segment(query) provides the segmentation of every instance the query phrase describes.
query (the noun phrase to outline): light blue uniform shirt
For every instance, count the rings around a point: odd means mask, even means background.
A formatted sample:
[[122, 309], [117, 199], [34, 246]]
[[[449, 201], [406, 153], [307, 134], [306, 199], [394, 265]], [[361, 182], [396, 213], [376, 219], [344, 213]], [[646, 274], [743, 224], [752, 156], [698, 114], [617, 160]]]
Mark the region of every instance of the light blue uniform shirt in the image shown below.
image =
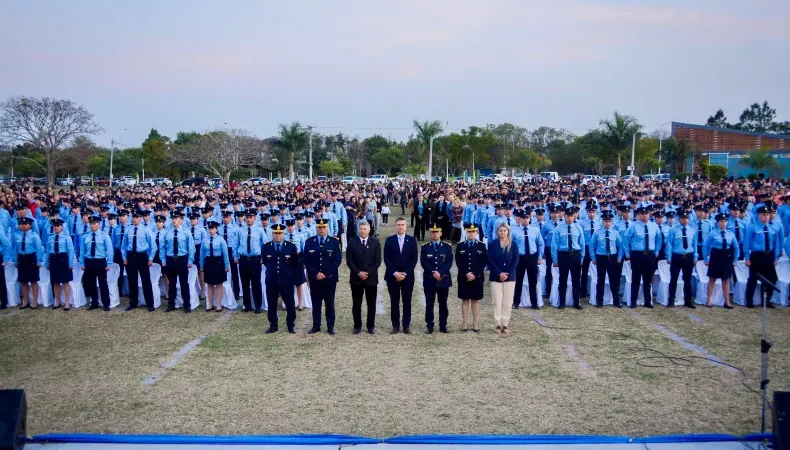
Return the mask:
[[300, 233], [295, 230], [292, 232], [287, 229], [284, 234], [284, 239], [294, 244], [296, 247], [298, 253], [302, 253], [304, 247], [304, 243], [306, 239], [304, 235]]
[[[178, 228], [173, 228], [167, 231], [165, 236], [164, 253], [167, 257], [182, 256], [188, 256], [188, 266], [194, 263], [195, 244], [191, 234], [187, 227], [183, 224]], [[174, 248], [174, 244], [173, 242], [177, 232], [178, 240], [178, 249]]]
[[223, 237], [218, 234], [212, 237], [209, 233], [205, 238], [201, 246], [200, 257], [200, 267], [205, 267], [204, 264], [205, 258], [209, 256], [222, 256], [226, 270], [230, 269], [230, 261], [228, 255], [228, 247]]
[[601, 222], [597, 218], [592, 220], [585, 218], [578, 221], [580, 224], [584, 232], [585, 242], [589, 243], [592, 242], [592, 237], [595, 232], [603, 227]]
[[201, 245], [205, 236], [208, 235], [207, 231], [199, 224], [194, 226], [190, 224], [191, 225], [183, 225], [189, 231], [192, 236], [196, 246]]
[[127, 223], [128, 224], [119, 224], [114, 227], [112, 231], [112, 243], [114, 248], [120, 249], [122, 246], [122, 241], [125, 237], [131, 225]]
[[[238, 251], [238, 255], [247, 257], [250, 256], [260, 256], [261, 254], [262, 246], [267, 242], [264, 231], [261, 227], [249, 226], [245, 225], [240, 227], [237, 234], [237, 242], [235, 247]], [[248, 244], [248, 236], [249, 238], [249, 247]]]
[[[551, 247], [552, 259], [556, 265], [558, 259], [557, 252], [565, 252], [572, 248], [574, 252], [581, 252], [581, 258], [584, 259], [586, 245], [585, 244], [583, 231], [581, 227], [578, 223], [560, 223], [554, 230], [552, 234], [552, 242]], [[570, 228], [570, 237], [569, 234], [569, 226]]]
[[127, 254], [133, 250], [135, 243], [135, 231], [137, 231], [136, 244], [136, 248], [137, 252], [143, 252], [147, 253], [149, 262], [153, 260], [156, 248], [155, 247], [154, 240], [150, 233], [150, 229], [147, 229], [141, 224], [137, 226], [132, 225], [128, 230], [121, 245], [122, 258], [127, 261]]
[[[744, 255], [744, 259], [749, 260], [752, 252], [758, 252], [762, 251], [773, 255], [774, 261], [778, 260], [781, 253], [781, 246], [779, 242], [781, 236], [777, 234], [776, 229], [767, 224], [761, 222], [749, 226], [746, 231], [743, 245]], [[768, 247], [765, 246], [765, 240], [766, 228], [768, 235]]]
[[[602, 227], [603, 228], [596, 229], [591, 238], [589, 246], [591, 261], [596, 261], [596, 257], [599, 255], [617, 255], [617, 260], [622, 260], [625, 252], [623, 239], [619, 232], [613, 227], [608, 230]], [[607, 249], [607, 233], [608, 235], [608, 252]]]
[[[688, 224], [685, 226], [678, 224], [669, 231], [667, 244], [665, 247], [665, 257], [667, 261], [671, 261], [672, 254], [692, 254], [694, 262], [698, 259], [697, 244], [697, 235], [694, 229]], [[683, 245], [683, 232], [684, 228], [686, 232], [686, 246]]]
[[[239, 230], [238, 226], [232, 223], [227, 224], [221, 223], [217, 231], [217, 235], [221, 236], [226, 243], [226, 245], [232, 252], [234, 259], [237, 254], [237, 251], [235, 247], [237, 240], [236, 236]], [[227, 236], [227, 239], [224, 237]]]
[[724, 238], [722, 238], [722, 230], [718, 227], [709, 233], [703, 245], [703, 253], [705, 262], [709, 262], [712, 249], [731, 249], [733, 250], [731, 262], [737, 261], [740, 253], [739, 246], [735, 239], [734, 233], [724, 230]]
[[[111, 239], [107, 234], [100, 231], [94, 232], [90, 231], [81, 237], [81, 247], [79, 257], [80, 265], [84, 267], [85, 265], [85, 259], [105, 259], [108, 266], [113, 263], [113, 249]], [[94, 254], [91, 250], [94, 238], [95, 234], [96, 249]]]
[[[645, 223], [637, 222], [630, 225], [628, 230], [625, 235], [625, 256], [630, 258], [631, 252], [636, 252], [649, 250], [657, 256], [660, 252], [663, 235], [659, 230], [657, 226], [654, 222], [649, 222]], [[645, 227], [647, 227], [647, 238], [645, 234]]]
[[12, 242], [9, 239], [4, 232], [0, 232], [0, 252], [5, 262], [10, 262], [14, 261], [13, 256]]
[[167, 228], [163, 227], [163, 229], [161, 230], [156, 229], [152, 231], [151, 236], [154, 247], [154, 256], [159, 256], [160, 261], [166, 264], [166, 259], [164, 251], [165, 243], [165, 237], [167, 233]]
[[[58, 254], [66, 253], [69, 266], [72, 266], [75, 260], [75, 251], [71, 237], [64, 231], [58, 234], [54, 233], [49, 235], [47, 247], [47, 256], [55, 254], [55, 239], [58, 238]], [[46, 266], [49, 270], [50, 265], [48, 256], [45, 261]]]
[[[37, 257], [37, 264], [43, 264], [44, 260], [45, 250], [43, 246], [39, 235], [31, 229], [25, 232], [19, 231], [14, 235], [14, 247], [12, 255], [15, 258], [19, 255], [24, 255], [35, 254]], [[22, 243], [24, 239], [24, 251], [22, 248]], [[17, 258], [13, 261], [16, 262]]]
[[543, 259], [545, 248], [545, 241], [541, 235], [539, 227], [536, 225], [531, 225], [526, 228], [525, 243], [525, 250], [527, 255], [535, 254], [537, 251], [537, 259]]
[[547, 246], [551, 247], [552, 243], [552, 235], [556, 226], [560, 223], [555, 220], [548, 220], [541, 228], [541, 235], [543, 238], [546, 245]]

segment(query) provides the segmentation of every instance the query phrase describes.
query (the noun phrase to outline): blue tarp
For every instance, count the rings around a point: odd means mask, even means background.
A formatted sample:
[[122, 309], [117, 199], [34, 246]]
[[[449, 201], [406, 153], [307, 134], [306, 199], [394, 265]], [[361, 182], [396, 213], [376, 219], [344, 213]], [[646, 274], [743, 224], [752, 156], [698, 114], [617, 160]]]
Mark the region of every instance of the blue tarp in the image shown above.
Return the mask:
[[663, 443], [763, 441], [772, 441], [772, 434], [752, 434], [741, 436], [722, 434], [697, 434], [642, 437], [610, 436], [536, 435], [425, 435], [401, 436], [381, 439], [344, 435], [320, 434], [289, 435], [239, 436], [146, 435], [76, 434], [45, 434], [32, 437], [27, 441], [38, 443], [52, 442], [65, 443], [148, 444], [165, 444], [280, 445], [342, 445], [365, 444], [436, 444], [481, 445], [594, 444]]

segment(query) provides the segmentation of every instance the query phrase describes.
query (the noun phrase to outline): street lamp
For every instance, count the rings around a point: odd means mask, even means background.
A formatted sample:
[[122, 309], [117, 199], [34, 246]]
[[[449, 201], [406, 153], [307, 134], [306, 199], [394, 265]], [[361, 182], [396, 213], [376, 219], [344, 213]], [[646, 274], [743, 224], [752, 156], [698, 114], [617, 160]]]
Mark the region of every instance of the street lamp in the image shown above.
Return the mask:
[[[661, 172], [662, 152], [662, 148], [663, 134], [659, 132], [659, 151], [658, 149], [659, 154], [658, 163], [659, 161], [658, 173], [660, 176]], [[669, 121], [665, 123], [658, 127], [658, 131], [659, 130], [663, 129], [664, 126], [671, 123], [671, 121]]]

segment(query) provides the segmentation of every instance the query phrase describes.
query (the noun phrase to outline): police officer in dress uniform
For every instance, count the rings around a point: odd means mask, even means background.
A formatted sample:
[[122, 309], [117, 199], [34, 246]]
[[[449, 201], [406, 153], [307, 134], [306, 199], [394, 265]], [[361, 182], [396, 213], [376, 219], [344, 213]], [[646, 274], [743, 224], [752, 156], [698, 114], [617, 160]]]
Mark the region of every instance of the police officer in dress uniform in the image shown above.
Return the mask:
[[468, 324], [470, 306], [473, 314], [473, 332], [479, 332], [478, 318], [479, 314], [479, 302], [484, 296], [485, 269], [488, 257], [485, 245], [477, 240], [478, 228], [475, 223], [467, 223], [463, 225], [466, 230], [466, 240], [456, 245], [455, 258], [458, 271], [458, 296], [462, 301], [463, 331], [469, 331]]
[[166, 232], [164, 246], [165, 263], [163, 267], [169, 279], [168, 284], [168, 306], [164, 312], [170, 312], [176, 309], [175, 304], [177, 292], [177, 281], [179, 284], [185, 313], [191, 313], [189, 282], [188, 284], [188, 273], [193, 263], [195, 243], [187, 227], [183, 225], [183, 212], [176, 210], [171, 213], [172, 228]]
[[248, 209], [245, 213], [245, 222], [240, 227], [236, 235], [235, 254], [241, 280], [241, 289], [243, 297], [243, 312], [251, 311], [253, 301], [255, 314], [261, 314], [263, 297], [261, 282], [262, 249], [266, 241], [263, 228], [254, 225], [256, 216], [255, 209]]
[[[775, 284], [777, 280], [776, 268], [781, 250], [781, 236], [777, 233], [776, 229], [771, 227], [769, 222], [771, 214], [775, 213], [771, 206], [764, 205], [757, 208], [757, 222], [749, 226], [746, 230], [743, 247], [746, 252], [744, 258], [749, 269], [749, 276], [746, 288], [746, 308], [753, 308], [753, 298], [757, 280], [757, 274], [760, 274], [770, 282]], [[773, 290], [765, 284], [761, 283], [763, 294], [762, 298], [768, 308], [774, 308], [770, 300]]]
[[313, 334], [321, 331], [321, 314], [322, 302], [325, 306], [326, 310], [327, 331], [330, 335], [334, 335], [335, 311], [334, 301], [338, 276], [338, 269], [342, 261], [342, 254], [339, 239], [328, 235], [329, 227], [328, 219], [318, 218], [316, 222], [316, 236], [311, 237], [306, 240], [303, 255], [304, 264], [307, 271], [307, 275], [313, 302], [313, 325], [308, 334]]
[[222, 211], [222, 223], [218, 229], [218, 234], [223, 237], [227, 245], [230, 264], [230, 268], [231, 284], [235, 298], [238, 299], [240, 291], [239, 275], [235, 245], [237, 245], [237, 240], [238, 226], [233, 223], [233, 211]]
[[684, 305], [692, 310], [696, 308], [691, 295], [692, 283], [691, 278], [695, 263], [698, 258], [697, 251], [697, 233], [689, 223], [689, 215], [687, 211], [681, 210], [677, 212], [679, 224], [671, 229], [668, 235], [668, 241], [665, 247], [665, 259], [670, 262], [670, 273], [669, 296], [667, 307], [674, 307], [678, 277], [682, 270], [684, 288]]
[[648, 221], [649, 211], [643, 207], [636, 210], [638, 220], [631, 225], [625, 235], [626, 248], [625, 255], [631, 259], [632, 280], [631, 293], [631, 308], [636, 308], [640, 284], [643, 290], [645, 308], [653, 308], [651, 284], [655, 268], [655, 259], [661, 248], [662, 235], [655, 223]]
[[294, 288], [295, 272], [302, 269], [296, 246], [284, 239], [285, 226], [281, 224], [276, 224], [271, 227], [273, 235], [273, 241], [266, 243], [263, 247], [262, 254], [263, 262], [266, 266], [266, 290], [268, 306], [268, 319], [270, 325], [265, 334], [270, 334], [278, 331], [278, 318], [277, 311], [279, 298], [283, 299], [287, 309], [286, 322], [289, 333], [294, 334], [295, 330], [296, 309], [294, 299]]
[[598, 229], [592, 234], [589, 249], [592, 264], [597, 265], [596, 307], [603, 307], [603, 301], [606, 276], [609, 275], [610, 286], [614, 307], [622, 308], [619, 297], [619, 286], [621, 274], [621, 264], [624, 253], [624, 245], [621, 235], [613, 226], [614, 212], [609, 210], [602, 212], [602, 227]]
[[572, 207], [565, 210], [565, 222], [558, 225], [553, 232], [551, 249], [554, 266], [559, 268], [559, 309], [564, 309], [566, 305], [566, 299], [568, 276], [570, 274], [572, 287], [573, 307], [579, 310], [583, 309], [579, 302], [581, 266], [586, 249], [583, 231], [580, 225], [574, 222], [577, 211]]
[[[99, 230], [101, 218], [93, 215], [90, 219], [90, 231], [81, 237], [82, 247], [79, 258], [83, 273], [82, 281], [85, 288], [86, 295], [92, 299], [88, 310], [98, 309], [99, 294], [100, 294], [104, 312], [110, 310], [109, 288], [107, 282], [107, 275], [113, 260], [113, 249], [110, 237]], [[97, 293], [97, 282], [100, 288]]]
[[439, 328], [441, 333], [449, 333], [447, 326], [448, 311], [447, 302], [449, 289], [452, 285], [451, 270], [453, 262], [453, 254], [451, 245], [441, 241], [442, 229], [440, 223], [434, 223], [429, 229], [431, 241], [422, 245], [420, 258], [421, 266], [424, 270], [423, 287], [426, 298], [426, 310], [425, 314], [426, 326], [425, 334], [432, 334], [434, 329], [434, 304], [438, 296], [439, 310]]
[[132, 227], [128, 230], [121, 245], [123, 263], [127, 270], [129, 290], [129, 304], [124, 311], [129, 311], [138, 307], [138, 274], [140, 276], [145, 301], [148, 311], [154, 311], [153, 294], [150, 273], [150, 267], [153, 263], [155, 248], [154, 240], [148, 229], [144, 228], [141, 222], [143, 214], [139, 209], [132, 212], [133, 222]]

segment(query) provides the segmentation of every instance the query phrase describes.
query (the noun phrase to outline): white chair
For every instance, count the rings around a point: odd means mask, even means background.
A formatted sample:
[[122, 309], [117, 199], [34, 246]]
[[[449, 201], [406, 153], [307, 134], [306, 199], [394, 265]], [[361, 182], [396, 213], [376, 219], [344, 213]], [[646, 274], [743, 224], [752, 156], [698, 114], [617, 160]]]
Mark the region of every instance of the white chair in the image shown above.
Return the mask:
[[785, 306], [790, 306], [788, 299], [788, 294], [790, 294], [790, 261], [785, 256], [779, 259], [779, 263], [776, 269], [778, 280], [777, 285], [780, 289], [779, 293], [774, 293], [771, 300], [773, 302]]
[[[597, 304], [597, 280], [598, 276], [597, 265], [590, 263], [588, 275], [590, 280], [589, 295], [589, 303], [593, 305]], [[614, 305], [609, 276], [608, 273], [605, 278], [603, 305]]]
[[[779, 287], [781, 291], [774, 291], [771, 300], [772, 303], [782, 304], [787, 305], [788, 285], [790, 282], [790, 262], [785, 258], [780, 258], [778, 267], [776, 267], [777, 275], [780, 279], [777, 283], [777, 287]], [[741, 260], [736, 262], [735, 271], [735, 286], [732, 288], [733, 292], [733, 302], [742, 306], [746, 306], [746, 298], [745, 294], [747, 281], [749, 276], [749, 267], [745, 265], [745, 261]], [[758, 306], [762, 304], [761, 296], [762, 294], [761, 287], [761, 283], [758, 279], [753, 297], [753, 305]]]
[[[109, 304], [110, 308], [114, 308], [120, 305], [120, 298], [118, 284], [118, 279], [120, 275], [120, 266], [114, 262], [110, 267], [110, 269], [107, 273], [107, 280], [109, 295]], [[98, 286], [98, 281], [96, 288], [99, 293], [99, 296], [102, 296]]]
[[[536, 289], [536, 293], [538, 297], [537, 302], [538, 307], [544, 307], [543, 294], [545, 291], [545, 286], [546, 264], [544, 260], [538, 267], [538, 285]], [[531, 301], [529, 293], [529, 280], [525, 273], [520, 300], [520, 304], [519, 306], [524, 308], [531, 307]]]
[[54, 300], [52, 290], [49, 270], [43, 265], [39, 267], [39, 283], [38, 281], [39, 291], [38, 300], [39, 306], [48, 307], [54, 304]]
[[12, 262], [8, 262], [5, 267], [5, 277], [8, 300], [8, 306], [11, 307], [19, 305], [20, 303], [21, 288], [18, 282], [18, 271]]
[[[190, 310], [195, 310], [200, 304], [200, 299], [199, 299], [196, 287], [198, 276], [198, 270], [194, 264], [188, 271], [187, 283], [190, 290]], [[176, 282], [176, 295], [175, 304], [176, 308], [183, 308], [184, 305], [179, 280], [170, 280], [170, 283]]]
[[[303, 307], [307, 309], [312, 309], [312, 302], [311, 297], [310, 290], [306, 282], [301, 285], [303, 293]], [[294, 302], [298, 307], [298, 295], [297, 286], [294, 289]], [[265, 284], [262, 280], [262, 289], [265, 289]], [[283, 309], [285, 306], [284, 302], [281, 302]], [[306, 270], [304, 270], [306, 277]], [[386, 284], [385, 287], [386, 290]]]
[[[658, 262], [659, 285], [657, 295], [657, 302], [665, 306], [668, 305], [669, 295], [669, 285], [671, 276], [670, 271], [670, 265], [669, 261], [663, 260]], [[676, 305], [680, 305], [684, 304], [683, 291], [684, 283], [681, 275], [678, 278], [676, 293], [674, 302]]]
[[224, 293], [222, 301], [222, 308], [235, 309], [239, 306], [238, 305], [236, 298], [235, 298], [229, 273], [228, 279], [223, 283], [223, 287]]
[[[268, 310], [268, 305], [266, 289], [266, 266], [262, 265], [261, 275], [262, 297], [262, 310]], [[241, 287], [241, 281], [239, 283]], [[238, 279], [240, 280], [240, 275]], [[254, 303], [253, 306], [254, 308]]]
[[72, 308], [78, 308], [87, 304], [87, 300], [85, 294], [82, 279], [83, 272], [79, 264], [75, 262], [72, 270], [73, 278], [71, 282], [69, 283], [71, 288], [71, 304]]
[[[697, 277], [698, 279], [697, 283], [696, 304], [707, 304], [707, 291], [709, 278], [707, 275], [708, 266], [706, 266], [704, 261], [697, 261], [696, 266]], [[712, 305], [716, 306], [723, 306], [725, 303], [720, 279], [717, 279], [714, 288]]]
[[[557, 307], [559, 306], [559, 268], [552, 265], [551, 271], [553, 279], [552, 280], [552, 286], [550, 296], [550, 302], [552, 306]], [[570, 273], [569, 273], [566, 291], [566, 300], [565, 302], [566, 306], [573, 305], [572, 282], [571, 283]]]
[[[159, 264], [152, 264], [149, 269], [151, 283], [152, 287], [154, 308], [159, 308], [161, 305], [161, 291], [160, 287], [161, 267]], [[145, 299], [142, 287], [142, 277], [138, 276], [138, 305], [145, 305]]]
[[[624, 261], [622, 271], [625, 279], [623, 295], [622, 299], [622, 303], [627, 306], [631, 306], [631, 297], [632, 277], [632, 273], [630, 261]], [[641, 285], [638, 292], [638, 297], [636, 303], [638, 305], [644, 305], [644, 298], [643, 289]]]

